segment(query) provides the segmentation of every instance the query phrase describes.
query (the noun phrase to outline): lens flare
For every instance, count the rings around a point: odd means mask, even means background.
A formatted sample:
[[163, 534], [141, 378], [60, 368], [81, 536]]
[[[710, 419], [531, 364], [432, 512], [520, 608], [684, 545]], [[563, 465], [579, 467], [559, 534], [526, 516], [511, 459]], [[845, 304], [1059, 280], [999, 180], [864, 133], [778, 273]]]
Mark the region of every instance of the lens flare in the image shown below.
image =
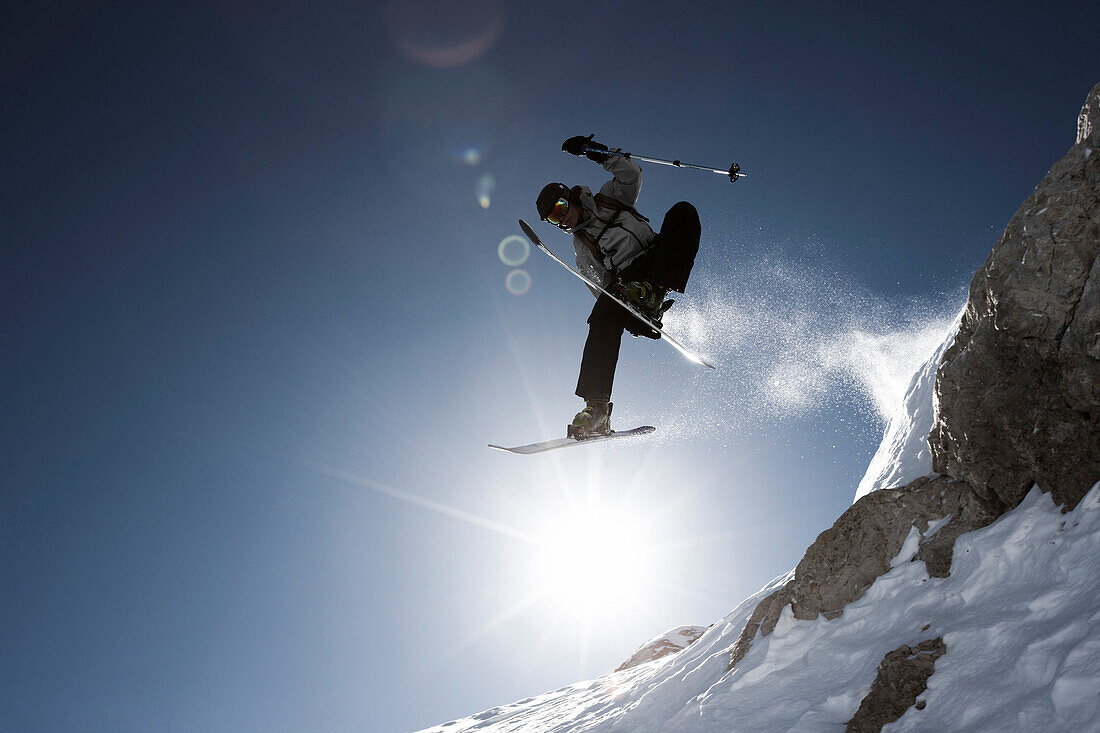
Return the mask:
[[490, 205], [490, 195], [495, 187], [495, 180], [493, 176], [487, 174], [480, 178], [477, 185], [477, 195], [479, 203], [483, 209], [488, 209]]
[[518, 296], [526, 294], [531, 289], [532, 280], [530, 275], [524, 269], [513, 269], [506, 277], [505, 281], [506, 287], [511, 294]]
[[502, 240], [498, 246], [498, 255], [501, 261], [506, 265], [513, 268], [519, 267], [524, 264], [529, 257], [530, 253], [530, 245], [526, 239], [517, 235], [510, 235]]
[[385, 22], [391, 38], [400, 52], [413, 61], [431, 68], [446, 69], [470, 63], [483, 55], [496, 43], [505, 26], [505, 6], [502, 0], [475, 0], [463, 3], [431, 3], [429, 8], [426, 3], [414, 3], [392, 0], [385, 5]]

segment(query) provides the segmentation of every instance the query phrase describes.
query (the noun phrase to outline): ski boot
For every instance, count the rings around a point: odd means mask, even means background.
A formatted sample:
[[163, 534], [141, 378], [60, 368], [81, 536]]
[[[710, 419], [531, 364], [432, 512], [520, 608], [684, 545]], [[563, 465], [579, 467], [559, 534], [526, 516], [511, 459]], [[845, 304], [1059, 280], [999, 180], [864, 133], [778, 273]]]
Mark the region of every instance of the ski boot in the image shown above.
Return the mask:
[[630, 305], [637, 309], [639, 313], [660, 327], [663, 316], [674, 301], [670, 300], [665, 301], [664, 298], [668, 290], [659, 286], [654, 285], [648, 281], [633, 281], [626, 283], [620, 283], [618, 288], [620, 296]]
[[573, 421], [567, 428], [567, 437], [578, 440], [605, 435], [609, 435], [612, 431], [610, 423], [610, 416], [613, 406], [612, 402], [586, 400], [586, 407], [574, 417]]

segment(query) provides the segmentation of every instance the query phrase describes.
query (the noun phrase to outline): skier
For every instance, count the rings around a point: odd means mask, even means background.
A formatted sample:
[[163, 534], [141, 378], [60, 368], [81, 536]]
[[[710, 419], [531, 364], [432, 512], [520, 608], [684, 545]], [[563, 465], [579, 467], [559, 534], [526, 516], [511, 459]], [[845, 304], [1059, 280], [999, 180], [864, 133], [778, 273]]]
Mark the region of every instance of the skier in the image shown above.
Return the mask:
[[[545, 185], [535, 201], [540, 219], [572, 234], [578, 270], [631, 305], [660, 328], [662, 316], [674, 301], [664, 299], [669, 291], [684, 292], [699, 246], [701, 227], [696, 207], [682, 200], [665, 213], [659, 234], [652, 231], [648, 220], [634, 208], [641, 188], [642, 170], [630, 157], [604, 152], [609, 149], [589, 136], [574, 136], [562, 143], [562, 150], [576, 156], [584, 155], [613, 174], [596, 195], [586, 186], [569, 187], [557, 182]], [[582, 358], [576, 393], [586, 404], [567, 428], [567, 437], [582, 439], [610, 433], [611, 393], [623, 330], [656, 339], [661, 335], [641, 323], [607, 295], [592, 290], [597, 299], [588, 319], [589, 331]]]

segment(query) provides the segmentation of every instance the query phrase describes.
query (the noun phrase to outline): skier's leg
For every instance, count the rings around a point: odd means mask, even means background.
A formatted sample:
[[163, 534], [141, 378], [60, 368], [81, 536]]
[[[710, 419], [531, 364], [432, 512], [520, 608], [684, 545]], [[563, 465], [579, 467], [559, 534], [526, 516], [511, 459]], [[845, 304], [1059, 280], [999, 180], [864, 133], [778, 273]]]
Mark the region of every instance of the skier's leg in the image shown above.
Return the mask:
[[654, 244], [651, 256], [647, 258], [648, 266], [647, 280], [666, 289], [684, 292], [699, 246], [701, 231], [701, 226], [697, 210], [689, 202], [681, 201], [668, 210]]
[[577, 395], [585, 400], [600, 401], [609, 401], [611, 394], [623, 330], [626, 319], [633, 317], [606, 295], [601, 294], [597, 300], [588, 319], [589, 333], [585, 344], [576, 391]]

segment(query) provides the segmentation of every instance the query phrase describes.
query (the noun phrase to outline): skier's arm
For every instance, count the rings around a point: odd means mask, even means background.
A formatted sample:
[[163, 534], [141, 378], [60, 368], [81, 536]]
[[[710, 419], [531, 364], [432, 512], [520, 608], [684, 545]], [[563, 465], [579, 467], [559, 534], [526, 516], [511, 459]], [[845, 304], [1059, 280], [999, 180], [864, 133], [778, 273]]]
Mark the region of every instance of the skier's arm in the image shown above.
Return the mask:
[[611, 155], [600, 164], [612, 174], [613, 178], [601, 187], [600, 193], [611, 197], [628, 206], [633, 206], [637, 201], [642, 185], [642, 169], [637, 163], [630, 159], [620, 155]]
[[622, 155], [616, 155], [603, 152], [608, 150], [607, 146], [593, 140], [594, 135], [570, 137], [562, 145], [562, 150], [576, 156], [583, 155], [598, 163], [613, 175], [613, 179], [602, 186], [600, 192], [628, 206], [633, 206], [636, 202], [640, 192], [642, 181], [641, 167], [634, 161]]

